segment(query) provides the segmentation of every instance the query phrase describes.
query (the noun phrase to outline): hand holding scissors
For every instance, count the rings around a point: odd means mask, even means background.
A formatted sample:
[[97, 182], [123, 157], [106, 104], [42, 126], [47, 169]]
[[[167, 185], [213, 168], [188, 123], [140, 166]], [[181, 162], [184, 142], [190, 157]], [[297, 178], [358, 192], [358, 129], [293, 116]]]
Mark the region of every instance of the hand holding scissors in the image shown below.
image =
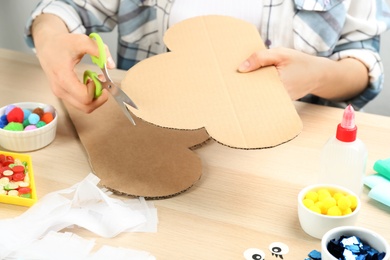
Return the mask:
[[99, 97], [102, 93], [103, 88], [107, 89], [109, 93], [113, 96], [123, 112], [131, 122], [135, 125], [135, 122], [130, 113], [126, 105], [127, 104], [137, 109], [138, 109], [136, 105], [111, 79], [108, 73], [106, 65], [106, 57], [105, 46], [100, 36], [96, 33], [92, 33], [88, 36], [95, 40], [98, 46], [99, 52], [99, 56], [91, 56], [92, 62], [97, 65], [102, 71], [105, 78], [105, 81], [100, 80], [97, 73], [89, 70], [86, 70], [83, 77], [84, 85], [90, 77], [95, 85], [95, 98]]

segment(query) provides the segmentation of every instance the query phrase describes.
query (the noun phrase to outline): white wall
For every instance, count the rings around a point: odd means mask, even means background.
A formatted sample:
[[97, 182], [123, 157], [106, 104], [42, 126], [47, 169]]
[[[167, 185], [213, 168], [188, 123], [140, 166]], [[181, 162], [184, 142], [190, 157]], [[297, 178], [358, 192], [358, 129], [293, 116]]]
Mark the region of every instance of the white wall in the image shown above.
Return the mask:
[[385, 76], [385, 81], [384, 88], [380, 94], [372, 101], [365, 106], [364, 110], [369, 113], [381, 114], [382, 115], [390, 116], [390, 31], [388, 31], [381, 36], [381, 47], [380, 51], [382, 59], [384, 64]]
[[[24, 52], [33, 54], [33, 52], [26, 44], [23, 35], [24, 27], [29, 16], [31, 12], [36, 6], [40, 0], [0, 0], [0, 48], [5, 48]], [[117, 40], [117, 34], [116, 29], [111, 33], [101, 33], [102, 38], [105, 43], [110, 46], [110, 50], [112, 53], [114, 60], [116, 60]], [[83, 61], [90, 62], [90, 58], [86, 57]]]
[[2, 0], [0, 4], [0, 47], [32, 53], [28, 48], [25, 43], [23, 39], [23, 30], [26, 19], [31, 11], [36, 5], [38, 1], [34, 0], [25, 1], [21, 0]]
[[[0, 7], [0, 48], [4, 48], [21, 51], [29, 53], [33, 53], [32, 50], [27, 47], [24, 40], [23, 35], [24, 26], [28, 16], [40, 0], [1, 0]], [[384, 63], [385, 73], [385, 85], [384, 89], [380, 95], [365, 107], [366, 112], [390, 116], [390, 35], [390, 31], [382, 35], [381, 50], [381, 55]], [[117, 47], [116, 45], [117, 39], [117, 33], [114, 29], [114, 32], [101, 34], [104, 41], [110, 48], [112, 54], [115, 60]], [[82, 61], [86, 62], [90, 62], [88, 56]], [[390, 0], [386, 1], [390, 4]]]

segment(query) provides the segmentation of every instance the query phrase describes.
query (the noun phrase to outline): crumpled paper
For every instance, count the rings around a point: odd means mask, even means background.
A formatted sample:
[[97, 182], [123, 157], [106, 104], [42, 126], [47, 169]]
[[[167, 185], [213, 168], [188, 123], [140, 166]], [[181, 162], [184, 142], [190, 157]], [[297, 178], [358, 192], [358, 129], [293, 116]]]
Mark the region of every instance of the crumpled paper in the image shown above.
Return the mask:
[[70, 260], [68, 259], [77, 260], [105, 260], [109, 259], [122, 260], [155, 260], [156, 258], [147, 252], [117, 247], [105, 246], [101, 247], [97, 252], [93, 253], [91, 251], [95, 245], [94, 240], [86, 240], [75, 234], [68, 232], [63, 233], [51, 231], [41, 239], [33, 242], [32, 244], [24, 246], [22, 250], [19, 250], [10, 254], [5, 260], [17, 259], [20, 260], [34, 259], [45, 260]]
[[84, 228], [100, 236], [108, 238], [114, 237], [122, 232], [156, 232], [158, 220], [157, 215], [157, 211], [153, 204], [144, 200], [143, 198], [122, 200], [109, 197], [105, 192], [96, 186], [101, 180], [91, 172], [84, 180], [67, 189], [62, 190], [50, 193], [42, 198], [33, 206], [20, 216], [10, 219], [0, 220], [0, 227], [1, 234], [0, 239], [0, 259], [6, 259], [7, 256], [25, 247], [42, 238], [51, 231], [55, 232], [74, 225]]

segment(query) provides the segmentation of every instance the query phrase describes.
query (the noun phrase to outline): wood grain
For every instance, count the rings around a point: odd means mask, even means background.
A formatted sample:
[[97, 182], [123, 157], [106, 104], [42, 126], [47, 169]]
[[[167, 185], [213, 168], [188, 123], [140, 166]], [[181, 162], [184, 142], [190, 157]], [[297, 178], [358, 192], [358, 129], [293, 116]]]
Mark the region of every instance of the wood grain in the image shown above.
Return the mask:
[[[320, 250], [320, 241], [309, 236], [300, 228], [297, 215], [297, 197], [299, 190], [305, 186], [316, 182], [321, 148], [329, 137], [333, 134], [341, 118], [343, 110], [296, 102], [295, 105], [303, 123], [303, 132], [296, 138], [289, 142], [271, 149], [255, 150], [239, 150], [226, 147], [214, 142], [195, 150], [202, 161], [202, 178], [191, 189], [184, 193], [169, 199], [154, 201], [159, 213], [158, 233], [123, 233], [112, 239], [104, 239], [78, 227], [68, 230], [88, 239], [96, 239], [97, 248], [104, 244], [148, 251], [159, 259], [243, 259], [243, 253], [247, 248], [254, 247], [263, 250], [266, 254], [266, 259], [274, 259], [267, 247], [273, 242], [283, 242], [289, 246], [290, 252], [283, 258], [292, 260], [304, 259], [309, 252], [314, 249]], [[27, 55], [6, 50], [0, 50], [1, 106], [14, 102], [37, 101], [51, 104], [58, 109], [59, 117], [57, 136], [53, 143], [43, 149], [31, 153], [35, 171], [38, 196], [42, 197], [49, 192], [65, 188], [83, 179], [90, 171], [87, 155], [62, 104], [51, 92], [46, 79], [35, 58]], [[390, 157], [390, 118], [382, 116], [357, 112], [358, 135], [367, 146], [369, 155], [367, 166], [367, 174], [373, 173], [372, 166], [376, 160]], [[362, 210], [356, 225], [375, 230], [390, 243], [390, 209], [368, 198], [366, 188], [362, 195]], [[27, 209], [23, 207], [1, 204], [0, 219], [18, 216]], [[114, 79], [120, 81], [125, 72], [117, 70], [112, 73]], [[81, 65], [77, 69], [81, 73], [88, 65]]]

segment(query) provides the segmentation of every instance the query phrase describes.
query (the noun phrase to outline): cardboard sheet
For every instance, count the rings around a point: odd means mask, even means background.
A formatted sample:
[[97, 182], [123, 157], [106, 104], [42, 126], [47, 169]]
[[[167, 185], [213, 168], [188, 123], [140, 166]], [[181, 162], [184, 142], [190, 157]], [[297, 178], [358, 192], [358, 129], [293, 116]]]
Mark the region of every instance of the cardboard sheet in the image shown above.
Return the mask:
[[133, 100], [140, 109], [136, 111], [129, 107], [137, 116], [158, 126], [177, 129], [197, 129], [205, 127], [207, 131], [216, 141], [231, 147], [247, 149], [270, 148], [286, 142], [296, 137], [302, 131], [302, 123], [289, 96], [279, 78], [276, 68], [272, 66], [262, 68], [250, 73], [237, 73], [238, 66], [255, 51], [265, 47], [255, 27], [247, 22], [226, 16], [202, 16], [183, 21], [170, 28], [165, 35], [164, 40], [170, 52], [158, 55], [142, 61], [129, 70], [121, 84], [122, 88]]
[[200, 178], [202, 174], [202, 166], [200, 158], [190, 149], [201, 145], [210, 139], [204, 129], [189, 131], [183, 131], [161, 128], [143, 121], [135, 116], [136, 126], [131, 123], [123, 113], [113, 98], [111, 96], [107, 103], [89, 115], [81, 112], [69, 105], [65, 104], [82, 142], [89, 156], [91, 166], [95, 175], [102, 179], [99, 183], [118, 194], [124, 194], [134, 196], [140, 196], [150, 199], [161, 199], [176, 195], [192, 187]]

